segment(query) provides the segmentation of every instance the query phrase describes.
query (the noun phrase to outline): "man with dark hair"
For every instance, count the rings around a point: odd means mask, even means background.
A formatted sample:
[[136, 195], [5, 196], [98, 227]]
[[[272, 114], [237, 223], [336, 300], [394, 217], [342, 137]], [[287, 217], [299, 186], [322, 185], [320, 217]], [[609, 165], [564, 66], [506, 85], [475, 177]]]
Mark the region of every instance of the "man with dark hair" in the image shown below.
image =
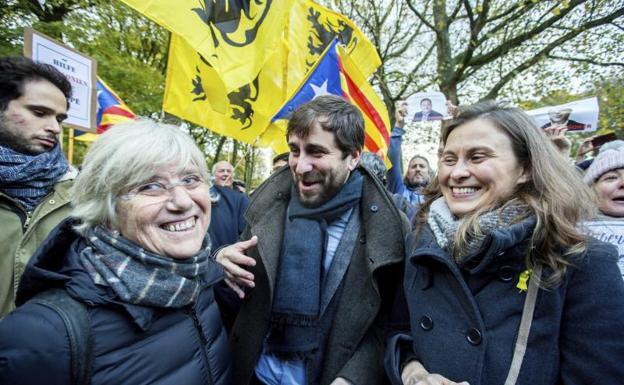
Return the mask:
[[400, 195], [406, 198], [410, 204], [417, 206], [423, 202], [422, 190], [429, 182], [432, 176], [431, 168], [428, 161], [425, 157], [418, 155], [413, 156], [409, 161], [407, 170], [404, 176], [402, 174], [402, 139], [404, 132], [405, 118], [407, 114], [407, 108], [406, 104], [398, 103], [395, 118], [395, 126], [391, 134], [391, 139], [388, 154], [392, 166], [388, 172], [388, 188], [392, 193]]
[[432, 103], [431, 99], [427, 98], [423, 98], [420, 102], [421, 111], [415, 113], [413, 118], [413, 122], [421, 122], [437, 120], [441, 120], [444, 116], [442, 114], [432, 109]]
[[286, 136], [290, 148], [289, 167], [276, 172], [256, 190], [246, 216], [247, 226], [241, 238], [249, 240], [239, 248], [232, 246], [222, 249], [215, 257], [226, 268], [227, 282], [244, 300], [230, 336], [233, 358], [233, 384], [354, 384], [363, 385], [384, 383], [382, 328], [400, 284], [404, 254], [404, 237], [409, 229], [407, 221], [394, 206], [390, 195], [368, 170], [358, 167], [364, 141], [364, 120], [359, 110], [338, 96], [323, 95], [295, 110], [289, 122]]
[[58, 141], [62, 121], [66, 118], [71, 94], [71, 85], [64, 75], [50, 65], [35, 62], [25, 57], [1, 57], [0, 62], [0, 318], [14, 308], [14, 297], [20, 277], [29, 258], [51, 230], [69, 214], [69, 190], [76, 173], [69, 165], [61, 151]]

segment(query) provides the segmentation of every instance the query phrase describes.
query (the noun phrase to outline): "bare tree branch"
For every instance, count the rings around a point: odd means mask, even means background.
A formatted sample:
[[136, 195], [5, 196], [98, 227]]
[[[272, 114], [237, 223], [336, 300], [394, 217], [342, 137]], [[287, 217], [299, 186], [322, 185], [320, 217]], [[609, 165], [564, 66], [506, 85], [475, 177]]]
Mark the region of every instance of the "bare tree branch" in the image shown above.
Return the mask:
[[[508, 52], [541, 33], [556, 22], [560, 20], [570, 12], [577, 6], [581, 4], [584, 0], [572, 0], [569, 7], [562, 10], [559, 14], [552, 17], [531, 29], [517, 35], [513, 38], [505, 41], [495, 48], [484, 54], [474, 57], [470, 62], [470, 66], [482, 66], [508, 53]], [[614, 15], [624, 14], [624, 7], [614, 13]], [[609, 18], [609, 21], [613, 20], [615, 17], [613, 18]], [[459, 55], [461, 56], [465, 55], [465, 52]]]
[[437, 31], [436, 27], [429, 22], [414, 6], [412, 3], [412, 0], [406, 0], [406, 2], [408, 6], [412, 11], [420, 20], [421, 22], [433, 31], [437, 33]]
[[586, 63], [594, 65], [603, 66], [617, 66], [624, 67], [624, 62], [602, 62], [594, 60], [587, 58], [581, 58], [567, 57], [549, 54], [547, 57], [553, 59], [568, 61]]

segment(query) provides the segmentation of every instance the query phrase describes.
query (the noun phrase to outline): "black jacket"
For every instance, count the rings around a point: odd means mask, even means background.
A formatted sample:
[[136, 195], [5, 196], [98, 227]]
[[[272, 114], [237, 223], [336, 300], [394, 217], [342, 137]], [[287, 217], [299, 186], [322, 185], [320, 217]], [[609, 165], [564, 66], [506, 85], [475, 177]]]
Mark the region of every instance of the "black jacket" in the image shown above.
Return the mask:
[[[411, 325], [411, 333], [403, 339], [405, 350], [391, 342], [402, 342], [396, 338], [391, 341], [387, 354], [388, 372], [397, 385], [401, 366], [411, 359], [418, 359], [429, 372], [440, 374], [455, 382], [467, 381], [472, 385], [491, 385], [504, 383], [510, 367], [526, 294], [518, 288], [519, 276], [526, 269], [525, 254], [535, 221], [530, 218], [516, 224], [495, 231], [486, 238], [483, 250], [467, 258], [464, 267], [460, 269], [451, 256], [439, 247], [428, 225], [416, 236], [410, 235], [403, 283]], [[624, 285], [616, 265], [617, 254], [613, 246], [591, 238], [588, 243], [587, 251], [570, 259], [571, 264], [561, 283], [553, 288], [539, 290], [526, 351], [516, 384], [548, 385], [563, 384], [621, 384], [624, 377]], [[542, 278], [547, 279], [552, 270], [545, 267]]]
[[[0, 322], [0, 384], [70, 384], [70, 349], [64, 324], [56, 313], [46, 306], [25, 302], [38, 292], [54, 287], [63, 287], [75, 298], [87, 304], [94, 340], [94, 361], [92, 384], [198, 384], [228, 384], [230, 362], [226, 337], [215, 301], [212, 286], [203, 291], [194, 305], [179, 309], [169, 309], [139, 306], [121, 302], [108, 288], [95, 285], [78, 260], [78, 255], [82, 242], [70, 228], [72, 222], [66, 221], [57, 227], [30, 261], [22, 278], [16, 301], [19, 307]], [[215, 267], [210, 273], [210, 278], [216, 282], [221, 279], [221, 270]]]

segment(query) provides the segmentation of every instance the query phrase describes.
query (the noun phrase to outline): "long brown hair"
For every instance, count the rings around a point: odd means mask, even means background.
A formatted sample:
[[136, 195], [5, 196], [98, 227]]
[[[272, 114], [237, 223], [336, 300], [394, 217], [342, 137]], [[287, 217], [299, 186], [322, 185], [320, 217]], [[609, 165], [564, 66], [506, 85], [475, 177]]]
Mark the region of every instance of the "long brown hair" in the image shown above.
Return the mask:
[[[492, 206], [480, 208], [463, 219], [453, 242], [462, 242], [467, 238], [467, 234], [475, 234], [479, 233], [478, 216], [498, 205], [505, 206], [523, 201], [529, 207], [530, 213], [536, 217], [536, 226], [531, 236], [526, 263], [530, 269], [536, 262], [552, 268], [553, 274], [541, 284], [545, 286], [557, 285], [565, 274], [570, 263], [570, 257], [585, 250], [588, 237], [578, 230], [577, 225], [584, 220], [592, 217], [595, 211], [595, 204], [593, 194], [582, 181], [580, 175], [553, 146], [542, 130], [537, 127], [532, 118], [518, 108], [504, 106], [492, 101], [487, 101], [463, 108], [451, 123], [442, 129], [441, 144], [446, 143], [449, 134], [457, 127], [477, 119], [484, 119], [503, 130], [510, 138], [513, 151], [520, 164], [529, 173], [529, 180], [521, 185], [510, 199], [505, 202], [497, 202]], [[415, 226], [417, 233], [426, 222], [431, 204], [434, 200], [442, 196], [437, 177], [423, 192], [427, 198], [416, 219]]]

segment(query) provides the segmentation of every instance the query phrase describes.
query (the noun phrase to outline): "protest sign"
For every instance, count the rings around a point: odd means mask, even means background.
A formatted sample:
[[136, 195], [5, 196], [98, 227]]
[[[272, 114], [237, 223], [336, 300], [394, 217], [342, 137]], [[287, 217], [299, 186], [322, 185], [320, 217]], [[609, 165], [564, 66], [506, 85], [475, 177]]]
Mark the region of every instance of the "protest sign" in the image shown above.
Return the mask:
[[97, 108], [96, 99], [96, 64], [95, 60], [30, 28], [25, 28], [24, 56], [29, 57], [36, 61], [52, 65], [65, 75], [72, 85], [72, 95], [69, 101], [70, 107], [67, 113], [68, 117], [62, 124], [85, 131], [95, 132], [96, 112]]
[[538, 126], [545, 129], [554, 125], [565, 125], [569, 131], [578, 132], [591, 132], [597, 130], [599, 109], [598, 102], [596, 97], [592, 97], [560, 105], [545, 107], [533, 110], [527, 111], [535, 120]]
[[445, 95], [440, 92], [427, 92], [425, 93], [418, 93], [411, 96], [407, 99], [408, 111], [406, 122], [408, 124], [423, 122], [436, 121], [442, 120], [444, 118], [449, 117], [447, 111]]

